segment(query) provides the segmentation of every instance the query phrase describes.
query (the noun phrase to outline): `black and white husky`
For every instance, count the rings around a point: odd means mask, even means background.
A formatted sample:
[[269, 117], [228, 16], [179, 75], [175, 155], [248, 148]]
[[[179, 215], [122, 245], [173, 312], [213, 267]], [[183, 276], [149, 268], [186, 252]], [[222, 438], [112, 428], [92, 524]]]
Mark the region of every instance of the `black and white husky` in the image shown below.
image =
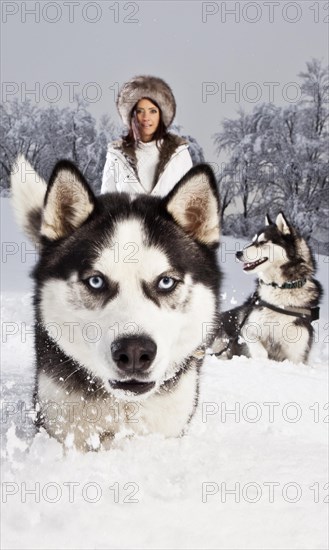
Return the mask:
[[321, 294], [320, 284], [313, 278], [315, 266], [311, 252], [305, 241], [287, 221], [283, 213], [279, 213], [274, 224], [266, 215], [266, 225], [255, 236], [252, 242], [236, 253], [236, 258], [243, 263], [243, 268], [246, 273], [256, 273], [259, 277], [255, 292], [243, 305], [221, 314], [219, 330], [212, 348], [216, 355], [230, 358], [234, 355], [244, 355], [254, 358], [266, 358], [282, 361], [286, 359], [296, 363], [306, 362], [312, 345], [313, 333], [312, 321], [318, 318], [318, 305]]
[[19, 157], [12, 175], [13, 203], [19, 223], [30, 237], [40, 244], [40, 257], [33, 274], [35, 285], [35, 342], [37, 366], [35, 400], [40, 422], [50, 435], [66, 445], [88, 450], [106, 446], [116, 434], [157, 432], [167, 436], [180, 436], [193, 414], [197, 403], [199, 372], [203, 362], [205, 349], [212, 342], [217, 316], [220, 275], [215, 253], [219, 242], [219, 200], [214, 176], [207, 164], [192, 168], [165, 198], [142, 195], [131, 197], [124, 193], [95, 196], [82, 175], [72, 163], [63, 160], [55, 166], [48, 185], [40, 179], [24, 158]]

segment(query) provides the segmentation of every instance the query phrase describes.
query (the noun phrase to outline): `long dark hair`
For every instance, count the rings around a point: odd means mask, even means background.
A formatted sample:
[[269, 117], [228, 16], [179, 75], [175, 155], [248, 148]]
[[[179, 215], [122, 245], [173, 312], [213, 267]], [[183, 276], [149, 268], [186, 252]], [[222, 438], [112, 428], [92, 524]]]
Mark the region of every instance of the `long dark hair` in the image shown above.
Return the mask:
[[[140, 141], [140, 135], [137, 120], [137, 109], [138, 101], [133, 108], [131, 114], [129, 131], [127, 135], [122, 137], [128, 146], [138, 146]], [[167, 129], [163, 121], [162, 111], [156, 101], [149, 97], [141, 98], [142, 99], [146, 99], [152, 103], [159, 111], [160, 117], [158, 126], [152, 138], [152, 142], [155, 139], [157, 148], [160, 149], [160, 141], [166, 138], [167, 133]]]

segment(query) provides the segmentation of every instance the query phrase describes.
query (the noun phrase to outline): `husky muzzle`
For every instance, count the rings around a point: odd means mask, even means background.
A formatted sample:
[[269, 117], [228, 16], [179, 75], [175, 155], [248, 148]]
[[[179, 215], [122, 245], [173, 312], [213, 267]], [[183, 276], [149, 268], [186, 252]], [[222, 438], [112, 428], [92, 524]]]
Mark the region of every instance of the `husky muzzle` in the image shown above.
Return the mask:
[[127, 391], [137, 394], [144, 393], [151, 390], [155, 386], [155, 382], [145, 380], [145, 376], [148, 372], [156, 356], [157, 350], [157, 346], [153, 340], [146, 336], [132, 337], [127, 336], [118, 339], [113, 342], [111, 346], [111, 352], [112, 358], [124, 380], [110, 380], [111, 386], [115, 389]]

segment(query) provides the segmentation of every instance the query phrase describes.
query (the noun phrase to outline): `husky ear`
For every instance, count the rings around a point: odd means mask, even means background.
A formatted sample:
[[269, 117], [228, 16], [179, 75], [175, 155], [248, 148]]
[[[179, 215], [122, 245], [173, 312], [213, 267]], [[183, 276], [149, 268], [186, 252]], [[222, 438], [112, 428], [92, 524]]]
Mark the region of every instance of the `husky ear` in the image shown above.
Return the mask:
[[18, 224], [22, 229], [34, 242], [38, 242], [40, 234], [40, 230], [42, 210], [47, 188], [46, 182], [38, 175], [23, 155], [17, 157], [12, 169], [11, 174], [11, 188], [12, 202], [15, 215]]
[[277, 217], [276, 220], [276, 225], [278, 229], [282, 234], [286, 235], [291, 234], [291, 230], [289, 225], [283, 213], [281, 212], [280, 212]]
[[265, 220], [265, 226], [268, 226], [273, 224], [273, 222], [271, 220], [270, 216], [267, 214], [266, 213]]
[[196, 240], [210, 246], [218, 244], [220, 236], [219, 219], [219, 200], [215, 177], [211, 168], [204, 163], [190, 169], [178, 183], [165, 199], [166, 209], [183, 229]]
[[85, 179], [76, 167], [70, 161], [60, 161], [56, 165], [50, 178], [45, 199], [45, 203], [41, 228], [41, 235], [46, 237], [51, 240], [55, 240], [67, 236], [84, 223], [93, 211], [95, 207], [95, 198]]

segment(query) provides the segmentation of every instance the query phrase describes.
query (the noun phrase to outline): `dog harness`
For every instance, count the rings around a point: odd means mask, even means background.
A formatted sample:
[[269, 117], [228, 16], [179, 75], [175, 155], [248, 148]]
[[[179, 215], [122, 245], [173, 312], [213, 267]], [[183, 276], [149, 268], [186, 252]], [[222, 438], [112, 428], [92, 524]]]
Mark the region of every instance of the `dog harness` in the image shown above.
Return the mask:
[[262, 299], [258, 299], [255, 303], [255, 307], [265, 307], [279, 313], [301, 318], [305, 319], [311, 322], [319, 319], [319, 313], [320, 309], [318, 305], [310, 308], [294, 307], [287, 306], [289, 307], [280, 308], [269, 303]]
[[[229, 338], [229, 341], [226, 347], [219, 352], [215, 353], [210, 353], [209, 355], [220, 357], [223, 353], [229, 349], [232, 343], [238, 340], [241, 331], [251, 311], [255, 307], [260, 308], [265, 307], [281, 314], [289, 315], [295, 317], [302, 318], [310, 323], [319, 319], [320, 307], [318, 306], [314, 306], [309, 308], [295, 307], [287, 306], [283, 308], [278, 307], [266, 301], [259, 298], [257, 291], [252, 296], [247, 311], [238, 328], [237, 335], [234, 337]], [[282, 285], [275, 283], [266, 283], [259, 278], [259, 283], [282, 289], [301, 288], [306, 283], [307, 279], [302, 279], [285, 283]]]
[[[308, 308], [285, 306], [284, 308], [280, 308], [260, 298], [257, 298], [253, 305], [256, 305], [256, 307], [265, 307], [274, 311], [280, 313], [297, 317], [305, 319], [311, 322], [319, 319], [319, 314], [320, 310], [319, 306], [316, 306]], [[307, 280], [306, 278], [286, 282], [281, 285], [274, 282], [270, 283], [266, 283], [261, 279], [259, 279], [259, 283], [265, 285], [275, 287], [273, 288], [285, 289], [302, 288], [306, 284]]]

